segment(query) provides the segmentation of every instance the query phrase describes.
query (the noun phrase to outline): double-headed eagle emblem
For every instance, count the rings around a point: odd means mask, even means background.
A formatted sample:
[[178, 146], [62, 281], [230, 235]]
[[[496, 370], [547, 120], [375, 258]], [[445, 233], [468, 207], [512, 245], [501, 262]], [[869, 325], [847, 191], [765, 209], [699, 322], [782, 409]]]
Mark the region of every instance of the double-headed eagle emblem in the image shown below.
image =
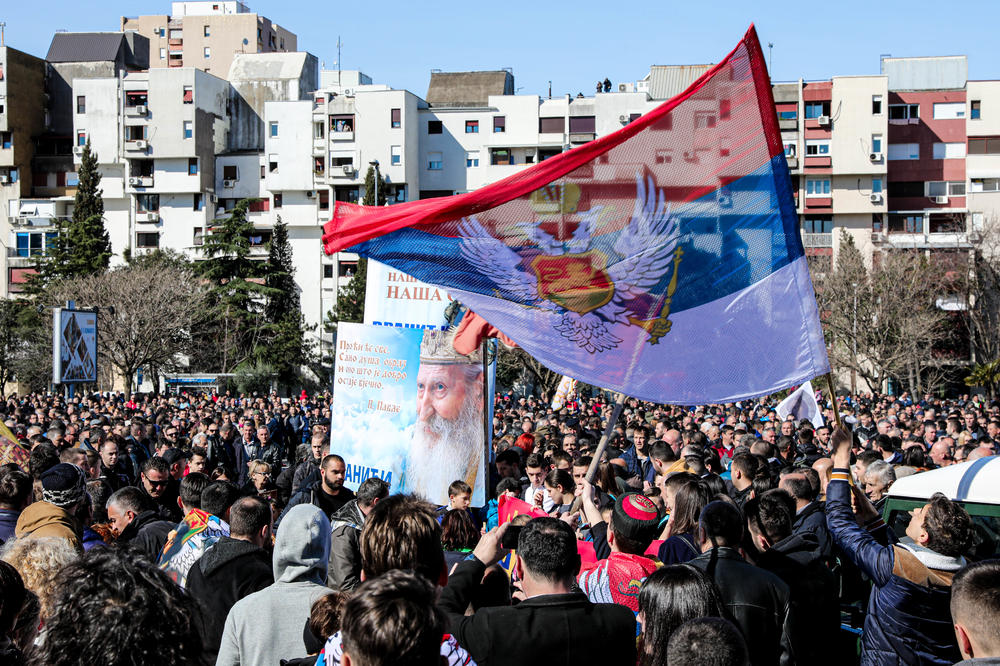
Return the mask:
[[[650, 177], [646, 181], [637, 173], [636, 183], [637, 195], [631, 220], [617, 233], [610, 248], [615, 256], [592, 246], [603, 207], [595, 206], [581, 216], [581, 221], [568, 239], [562, 240], [544, 230], [535, 221], [518, 225], [533, 245], [530, 261], [490, 234], [474, 216], [463, 218], [459, 225], [462, 257], [485, 274], [494, 284], [497, 297], [561, 315], [554, 330], [591, 354], [615, 349], [623, 340], [618, 334], [627, 326], [637, 326], [647, 331], [649, 344], [656, 344], [670, 329], [669, 312], [671, 300], [677, 284], [677, 270], [684, 250], [677, 245], [680, 234], [677, 218], [671, 215], [669, 205]], [[657, 288], [669, 273], [670, 279], [665, 288]], [[652, 318], [642, 318], [637, 312], [652, 313]], [[645, 304], [639, 308], [634, 305], [641, 300]]]

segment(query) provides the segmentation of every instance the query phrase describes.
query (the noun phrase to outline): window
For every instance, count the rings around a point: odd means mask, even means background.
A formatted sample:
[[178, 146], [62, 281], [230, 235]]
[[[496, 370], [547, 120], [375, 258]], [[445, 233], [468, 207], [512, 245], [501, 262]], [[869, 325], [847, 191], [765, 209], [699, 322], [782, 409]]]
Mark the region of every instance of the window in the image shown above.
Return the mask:
[[714, 112], [695, 112], [694, 117], [694, 129], [701, 129], [714, 128], [716, 125], [716, 116]]
[[830, 140], [806, 140], [805, 144], [806, 152], [806, 156], [830, 156]]
[[427, 127], [428, 134], [441, 134], [443, 130], [443, 125], [442, 121], [438, 120], [429, 120]]
[[830, 110], [830, 101], [819, 101], [815, 102], [805, 102], [805, 119], [815, 119], [826, 114], [828, 117]]
[[238, 167], [235, 165], [223, 165], [223, 180], [231, 180], [235, 181], [238, 180]]
[[140, 232], [136, 234], [137, 240], [136, 245], [140, 248], [155, 248], [159, 247], [159, 232]]
[[204, 47], [204, 59], [205, 57], [207, 59], [211, 57], [211, 48], [209, 47]]
[[[510, 149], [504, 148], [490, 149], [490, 165], [510, 165], [514, 163]], [[540, 149], [539, 154], [540, 161], [544, 159], [545, 151], [541, 150]]]
[[910, 214], [906, 215], [889, 215], [889, 231], [900, 233], [923, 233], [923, 214]]
[[401, 146], [397, 145], [390, 147], [390, 165], [401, 165], [402, 157]]
[[193, 90], [192, 86], [183, 86], [183, 104], [193, 104]]
[[569, 133], [577, 133], [592, 134], [596, 132], [596, 121], [595, 116], [577, 116], [569, 118]]
[[159, 194], [136, 194], [136, 211], [140, 213], [159, 212]]
[[330, 115], [330, 131], [336, 133], [348, 133], [354, 131], [354, 115]]
[[563, 133], [565, 126], [565, 119], [562, 117], [539, 117], [539, 133]]
[[969, 192], [996, 192], [1000, 191], [1000, 178], [973, 178], [970, 182]]
[[[87, 135], [85, 130], [77, 130], [77, 139], [76, 146], [85, 146], [87, 142]], [[4, 143], [5, 148], [9, 147], [9, 141]]]
[[882, 153], [882, 144], [883, 136], [880, 134], [873, 134], [872, 136], [871, 151], [875, 153]]
[[872, 95], [872, 115], [881, 115], [882, 111], [883, 95]]
[[162, 60], [166, 58], [166, 54], [167, 52], [166, 48], [160, 48], [159, 51], [159, 58]]
[[278, 166], [277, 155], [271, 154], [268, 161], [268, 168], [269, 172], [274, 173], [278, 171]]
[[896, 105], [889, 105], [889, 120], [906, 120], [919, 118], [919, 104], [898, 104]]
[[270, 137], [278, 137], [278, 122], [273, 121], [269, 123], [269, 133]]
[[125, 103], [126, 107], [134, 107], [147, 104], [148, 94], [146, 91], [127, 91], [125, 94]]
[[334, 266], [331, 264], [323, 264], [323, 277], [326, 279], [333, 279]]
[[830, 179], [806, 179], [806, 197], [829, 197], [831, 192], [830, 185]]
[[10, 149], [12, 146], [12, 132], [0, 132], [0, 148], [6, 149]]
[[393, 108], [391, 111], [391, 128], [401, 128], [401, 109], [397, 108]]
[[883, 191], [883, 179], [880, 177], [873, 177], [871, 185], [871, 192], [874, 194], [881, 194]]
[[964, 101], [954, 103], [933, 103], [933, 119], [958, 119], [965, 118], [966, 108]]
[[479, 133], [479, 120], [470, 120], [465, 122], [465, 133], [469, 134], [472, 133]]
[[428, 170], [441, 170], [443, 167], [443, 157], [441, 152], [428, 152]]
[[833, 221], [831, 217], [807, 217], [803, 219], [802, 231], [805, 233], [832, 233], [833, 229]]
[[321, 189], [319, 192], [319, 210], [329, 210], [330, 197], [330, 193], [328, 189]]
[[174, 40], [183, 40], [183, 33], [182, 29], [175, 29], [169, 29], [169, 39]]
[[977, 120], [981, 119], [981, 100], [971, 100], [970, 103], [970, 113], [969, 118], [972, 120]]
[[86, 114], [86, 100], [85, 96], [81, 95], [76, 97], [76, 114]]
[[189, 139], [193, 138], [193, 121], [183, 121], [183, 139]]
[[321, 122], [314, 122], [314, 139], [323, 139], [325, 134], [324, 124]]
[[157, 32], [160, 38], [161, 37], [162, 38], [166, 36], [166, 28], [162, 27], [160, 27]]
[[784, 120], [797, 120], [797, 109], [786, 109], [778, 112], [779, 119]]
[[188, 163], [188, 175], [198, 175], [198, 158], [189, 158]]
[[899, 143], [888, 145], [887, 160], [918, 160], [920, 157], [918, 143]]
[[260, 168], [260, 178], [261, 180], [265, 179], [266, 175], [266, 169], [265, 165], [261, 165]]
[[933, 159], [960, 159], [966, 157], [966, 146], [964, 142], [957, 142], [953, 143], [933, 143]]
[[1000, 154], [1000, 137], [982, 137], [974, 138], [970, 137], [968, 140], [968, 154]]
[[887, 186], [888, 196], [894, 198], [901, 198], [924, 197], [924, 183], [921, 181], [890, 181]]
[[209, 37], [210, 35], [210, 26], [206, 25], [203, 28], [203, 36], [205, 37]]
[[282, 208], [283, 204], [283, 193], [273, 193], [273, 206], [276, 210]]
[[44, 255], [46, 249], [51, 247], [55, 239], [56, 234], [52, 232], [18, 232], [16, 235], [16, 248], [17, 256], [24, 258]]
[[203, 206], [203, 197], [201, 193], [194, 193], [192, 196], [192, 211], [198, 211], [202, 210]]
[[965, 183], [961, 181], [928, 181], [926, 184], [926, 196], [930, 197], [945, 196], [965, 196]]
[[466, 163], [467, 167], [478, 167], [480, 163], [480, 157], [479, 151], [471, 151], [467, 153], [467, 159]]
[[195, 227], [193, 230], [193, 246], [202, 246], [204, 243], [204, 227]]
[[314, 157], [314, 173], [318, 175], [322, 175], [325, 171], [325, 161], [324, 157]]
[[784, 143], [784, 152], [785, 156], [790, 158], [794, 158], [796, 154], [796, 143], [792, 142]]
[[505, 133], [505, 116], [493, 116], [493, 133]]
[[148, 126], [146, 125], [130, 125], [125, 127], [126, 133], [126, 141], [136, 141], [146, 139]]
[[[66, 172], [65, 180], [66, 186], [73, 187], [77, 187], [79, 184], [79, 177], [78, 173], [74, 172]], [[16, 182], [16, 174], [12, 172], [12, 182]]]

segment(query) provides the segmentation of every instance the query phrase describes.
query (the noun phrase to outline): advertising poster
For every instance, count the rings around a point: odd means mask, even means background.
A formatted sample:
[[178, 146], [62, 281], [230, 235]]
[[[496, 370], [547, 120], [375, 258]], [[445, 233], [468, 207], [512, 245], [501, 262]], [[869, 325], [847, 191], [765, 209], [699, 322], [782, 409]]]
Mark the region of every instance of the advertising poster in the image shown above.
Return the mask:
[[375, 475], [389, 483], [391, 493], [416, 493], [441, 506], [448, 503], [448, 485], [461, 479], [473, 487], [472, 506], [485, 505], [484, 373], [481, 355], [463, 356], [454, 351], [450, 331], [343, 323], [338, 327], [331, 432], [331, 451], [340, 454], [346, 462], [345, 486], [354, 490], [365, 480]]
[[72, 383], [89, 383], [97, 381], [97, 369], [96, 365], [97, 355], [97, 313], [92, 311], [81, 311], [56, 308], [53, 315], [53, 382], [57, 384]]
[[422, 282], [403, 272], [370, 259], [368, 263], [364, 324], [408, 328], [426, 328], [443, 329], [446, 325], [444, 311], [452, 300], [444, 289]]

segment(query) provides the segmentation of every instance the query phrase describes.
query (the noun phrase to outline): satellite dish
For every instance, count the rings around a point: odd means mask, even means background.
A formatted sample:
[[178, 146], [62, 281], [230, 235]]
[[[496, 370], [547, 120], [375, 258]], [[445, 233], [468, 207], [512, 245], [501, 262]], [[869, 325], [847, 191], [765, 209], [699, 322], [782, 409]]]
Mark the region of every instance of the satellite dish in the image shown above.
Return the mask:
[[242, 41], [242, 42], [244, 46], [248, 45], [248, 39], [246, 38], [245, 37]]

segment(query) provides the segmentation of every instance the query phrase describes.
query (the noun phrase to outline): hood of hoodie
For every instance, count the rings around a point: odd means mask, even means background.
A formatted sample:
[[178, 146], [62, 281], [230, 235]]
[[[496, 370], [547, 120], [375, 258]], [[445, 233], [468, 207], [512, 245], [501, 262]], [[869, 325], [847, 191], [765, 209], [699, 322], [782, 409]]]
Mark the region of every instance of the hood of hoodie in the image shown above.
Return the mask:
[[258, 554], [266, 557], [266, 552], [254, 544], [246, 541], [225, 536], [205, 551], [199, 562], [202, 573], [206, 576], [210, 576], [217, 571], [235, 560], [245, 556]]
[[820, 549], [818, 539], [812, 532], [799, 532], [790, 535], [772, 546], [771, 550], [804, 565], [808, 564], [813, 560], [820, 557]]
[[309, 582], [324, 585], [326, 579], [331, 546], [331, 523], [321, 509], [311, 504], [300, 504], [289, 510], [281, 522], [275, 543], [273, 558], [273, 575], [276, 583]]
[[81, 531], [75, 518], [65, 510], [46, 501], [36, 501], [23, 510], [17, 520], [16, 536], [20, 537], [34, 532], [44, 527], [61, 526], [73, 532], [79, 536]]

